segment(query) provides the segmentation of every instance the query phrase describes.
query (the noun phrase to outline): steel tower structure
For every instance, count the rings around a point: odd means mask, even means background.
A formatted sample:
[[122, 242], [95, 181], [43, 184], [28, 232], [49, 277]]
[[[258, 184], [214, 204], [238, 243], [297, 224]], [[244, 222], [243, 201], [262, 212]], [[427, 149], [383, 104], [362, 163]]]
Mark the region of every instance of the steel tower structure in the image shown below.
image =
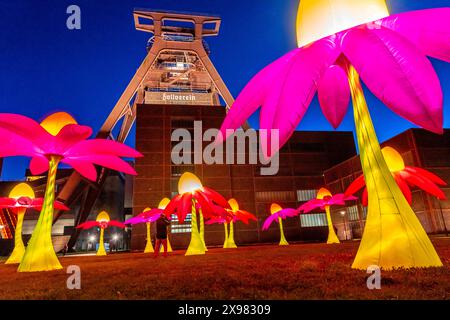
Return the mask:
[[[97, 134], [96, 138], [106, 138], [121, 142], [125, 141], [136, 119], [136, 108], [138, 104], [165, 103], [219, 105], [221, 96], [228, 110], [235, 101], [208, 56], [208, 47], [203, 37], [218, 36], [221, 20], [218, 16], [199, 15], [173, 12], [154, 11], [143, 9], [136, 9], [133, 14], [136, 29], [153, 34], [148, 44], [146, 56]], [[104, 168], [98, 168], [98, 177], [95, 183], [85, 181], [75, 170], [71, 175], [56, 197], [70, 207], [72, 204], [79, 203], [75, 215], [75, 225], [85, 222], [102, 190], [105, 181], [110, 171]], [[72, 234], [68, 244], [69, 249], [74, 246], [81, 230], [75, 229]], [[54, 222], [58, 220], [62, 213], [57, 211]], [[118, 128], [118, 134], [113, 134], [114, 128]], [[178, 97], [175, 102], [171, 97]]]

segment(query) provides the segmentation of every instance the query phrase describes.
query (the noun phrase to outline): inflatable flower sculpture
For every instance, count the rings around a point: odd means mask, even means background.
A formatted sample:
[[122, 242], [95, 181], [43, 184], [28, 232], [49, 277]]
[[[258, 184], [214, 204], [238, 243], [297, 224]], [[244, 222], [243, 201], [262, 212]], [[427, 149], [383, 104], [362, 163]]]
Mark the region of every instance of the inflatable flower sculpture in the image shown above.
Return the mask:
[[104, 245], [104, 230], [109, 227], [113, 226], [114, 227], [122, 228], [122, 229], [126, 228], [126, 225], [118, 221], [114, 220], [110, 220], [109, 214], [105, 211], [103, 211], [98, 214], [96, 221], [90, 221], [80, 224], [76, 228], [85, 230], [90, 229], [96, 227], [100, 228], [100, 232], [99, 247], [97, 251], [97, 256], [103, 256], [107, 255]]
[[[130, 224], [132, 225], [144, 223], [146, 224], [146, 233], [147, 231], [146, 245], [144, 253], [153, 253], [154, 249], [152, 244], [151, 233], [151, 222], [155, 222], [159, 219], [165, 208], [170, 201], [171, 200], [167, 198], [163, 198], [159, 204], [158, 208], [155, 209], [147, 208], [141, 213], [125, 221], [124, 224]], [[171, 247], [168, 239], [167, 238], [168, 252], [173, 252]], [[170, 220], [170, 217], [167, 218]]]
[[[224, 225], [225, 231], [225, 239], [224, 243], [223, 248], [237, 248], [234, 238], [234, 225], [237, 221], [241, 221], [246, 224], [251, 220], [257, 221], [257, 218], [252, 214], [246, 211], [240, 209], [237, 201], [233, 197], [227, 201], [231, 209], [225, 209], [230, 214], [225, 217], [220, 216], [211, 218], [205, 224], [221, 223]], [[229, 225], [229, 231], [227, 230]]]
[[[203, 236], [204, 232], [204, 217], [215, 217], [219, 216], [226, 217], [227, 215], [225, 208], [230, 208], [227, 201], [220, 194], [209, 188], [203, 186], [200, 180], [193, 173], [185, 172], [180, 178], [178, 185], [178, 190], [179, 194], [173, 198], [163, 211], [167, 217], [176, 214], [180, 223], [183, 223], [188, 213], [191, 213], [191, 240], [187, 251], [185, 255], [200, 255], [206, 253], [206, 247]], [[200, 230], [197, 222], [200, 219]]]
[[[43, 203], [43, 198], [36, 198], [33, 190], [27, 183], [18, 183], [11, 191], [8, 198], [0, 198], [0, 208], [7, 208], [17, 215], [17, 223], [15, 228], [14, 243], [14, 248], [11, 254], [5, 263], [8, 264], [16, 264], [20, 263], [25, 252], [25, 248], [22, 237], [22, 229], [24, 216], [27, 210], [30, 209], [41, 210]], [[57, 201], [56, 201], [53, 206], [59, 210], [69, 210], [65, 205]]]
[[[316, 92], [324, 115], [335, 128], [339, 125], [347, 111], [349, 101], [352, 97], [356, 132], [369, 199], [368, 216], [361, 244], [352, 267], [366, 270], [369, 265], [376, 265], [388, 269], [396, 267], [424, 267], [443, 266], [426, 233], [395, 182], [384, 160], [370, 116], [360, 81], [360, 76], [370, 91], [394, 112], [417, 125], [437, 133], [442, 133], [443, 118], [442, 114], [443, 96], [439, 80], [427, 56], [450, 62], [450, 8], [429, 9], [390, 15], [384, 0], [300, 0], [297, 18], [297, 35], [299, 48], [287, 54], [265, 68], [250, 81], [237, 98], [222, 125], [218, 141], [231, 135], [235, 129], [241, 126], [250, 115], [260, 107], [260, 129], [277, 129], [281, 147], [300, 123]], [[272, 148], [266, 147], [271, 138], [269, 130], [266, 138], [262, 137], [262, 148], [270, 157]]]
[[[411, 190], [410, 187], [415, 187], [419, 188], [441, 200], [446, 200], [446, 196], [439, 186], [446, 186], [447, 183], [434, 174], [426, 170], [416, 167], [405, 166], [403, 159], [399, 153], [394, 149], [390, 147], [385, 147], [381, 150], [390, 171], [401, 190], [407, 201], [411, 204], [412, 200]], [[352, 195], [360, 190], [364, 188], [362, 195], [362, 203], [364, 206], [368, 206], [368, 194], [363, 174], [361, 175], [348, 187], [345, 193], [348, 195]]]
[[0, 113], [0, 134], [2, 138], [0, 145], [0, 157], [15, 156], [26, 156], [31, 157], [30, 169], [33, 175], [37, 175], [48, 171], [48, 179], [41, 213], [18, 269], [19, 272], [45, 271], [58, 269], [62, 268], [54, 251], [51, 238], [51, 233], [54, 207], [56, 171], [60, 162], [72, 167], [83, 176], [89, 180], [96, 180], [97, 172], [95, 165], [103, 166], [115, 170], [129, 174], [136, 174], [133, 168], [119, 157], [126, 157], [133, 158], [142, 156], [139, 152], [118, 142], [102, 139], [94, 139], [88, 140], [92, 133], [90, 127], [79, 125], [68, 113], [60, 112], [49, 116], [40, 124], [29, 118], [21, 115]]
[[279, 205], [275, 203], [273, 203], [270, 208], [271, 215], [266, 219], [263, 225], [262, 230], [267, 230], [274, 221], [276, 221], [279, 223], [280, 233], [280, 240], [279, 244], [280, 246], [289, 245], [285, 237], [284, 232], [282, 221], [284, 219], [298, 215], [299, 211], [294, 209], [288, 208], [284, 209]]
[[325, 188], [321, 188], [318, 192], [316, 198], [309, 201], [300, 206], [297, 210], [301, 213], [307, 213], [312, 211], [317, 208], [324, 209], [326, 213], [327, 223], [329, 232], [328, 233], [327, 244], [341, 243], [338, 238], [333, 227], [330, 210], [330, 206], [339, 205], [345, 205], [345, 201], [357, 200], [357, 198], [353, 196], [348, 196], [341, 194], [332, 195], [330, 191]]

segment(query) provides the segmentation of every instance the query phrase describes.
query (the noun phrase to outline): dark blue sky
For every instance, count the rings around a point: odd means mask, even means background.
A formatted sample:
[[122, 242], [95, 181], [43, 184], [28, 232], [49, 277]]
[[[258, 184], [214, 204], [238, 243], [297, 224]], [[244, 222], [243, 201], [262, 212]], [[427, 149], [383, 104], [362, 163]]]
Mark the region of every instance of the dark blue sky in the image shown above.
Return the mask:
[[[236, 96], [251, 77], [263, 67], [280, 56], [296, 47], [295, 22], [298, 0], [245, 0], [241, 1], [219, 0], [127, 0], [0, 0], [0, 112], [20, 113], [39, 120], [50, 113], [63, 110], [73, 114], [79, 123], [89, 125], [98, 130], [146, 54], [145, 47], [149, 34], [134, 30], [132, 13], [134, 7], [210, 13], [220, 15], [223, 21], [219, 37], [209, 38], [208, 42], [212, 50], [211, 59], [234, 96]], [[383, 141], [413, 126], [393, 113], [366, 90], [366, 94], [379, 139]], [[427, 8], [450, 6], [450, 0], [387, 0], [391, 13]], [[444, 93], [444, 127], [450, 127], [450, 116], [448, 112], [450, 101], [450, 65], [440, 61], [432, 60], [441, 80]], [[298, 129], [303, 130], [333, 130], [322, 115], [316, 100], [312, 105]], [[28, 164], [27, 158], [13, 158], [5, 160], [2, 176], [4, 180], [21, 179]], [[82, 30], [71, 31], [66, 28], [66, 8], [72, 4], [80, 5], [82, 14]], [[339, 130], [353, 130], [353, 119], [350, 111]], [[134, 131], [126, 142], [134, 145]], [[257, 125], [257, 114], [249, 122]]]

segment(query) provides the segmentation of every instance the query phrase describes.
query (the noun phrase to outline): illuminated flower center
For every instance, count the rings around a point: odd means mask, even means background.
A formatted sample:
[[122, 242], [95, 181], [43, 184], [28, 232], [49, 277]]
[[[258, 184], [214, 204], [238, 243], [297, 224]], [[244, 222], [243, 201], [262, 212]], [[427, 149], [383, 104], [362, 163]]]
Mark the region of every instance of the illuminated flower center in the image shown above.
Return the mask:
[[18, 199], [24, 197], [33, 199], [35, 196], [33, 189], [27, 184], [25, 183], [19, 183], [13, 188], [9, 194], [10, 199], [11, 198]]
[[332, 196], [331, 192], [329, 190], [325, 188], [321, 188], [318, 192], [316, 198], [316, 199], [325, 200], [325, 201], [329, 200]]
[[187, 172], [185, 172], [180, 178], [178, 185], [178, 188], [179, 194], [184, 194], [189, 192], [193, 192], [197, 190], [199, 190], [203, 187], [201, 182], [198, 177], [191, 173]]
[[152, 210], [151, 209], [151, 208], [148, 207], [143, 210], [144, 213]]
[[383, 147], [381, 151], [388, 167], [391, 172], [398, 172], [404, 170], [405, 166], [404, 162], [400, 154], [394, 149], [390, 147]]
[[32, 204], [32, 199], [28, 197], [21, 197], [17, 199], [17, 203], [20, 205], [24, 206], [28, 206]]
[[279, 204], [275, 203], [273, 203], [270, 208], [271, 215], [272, 214], [274, 214], [282, 210], [282, 208]]
[[109, 214], [105, 211], [103, 211], [99, 213], [96, 219], [97, 222], [102, 223], [108, 223], [110, 220]]
[[237, 202], [234, 198], [231, 198], [228, 202], [230, 206], [232, 211], [234, 212], [239, 211], [239, 206]]
[[298, 46], [302, 47], [308, 44], [338, 32], [343, 31], [362, 24], [370, 22], [389, 16], [389, 12], [385, 0], [300, 0], [297, 17], [297, 38]]
[[163, 198], [160, 202], [158, 206], [158, 209], [163, 209], [161, 210], [165, 209], [170, 202], [170, 199], [168, 198]]
[[100, 228], [102, 229], [106, 229], [108, 226], [108, 221], [100, 221], [99, 224], [100, 224]]
[[68, 125], [73, 124], [77, 124], [76, 120], [70, 115], [68, 113], [62, 112], [58, 112], [50, 115], [42, 121], [40, 125], [48, 132], [54, 136], [55, 136], [59, 133], [62, 128]]

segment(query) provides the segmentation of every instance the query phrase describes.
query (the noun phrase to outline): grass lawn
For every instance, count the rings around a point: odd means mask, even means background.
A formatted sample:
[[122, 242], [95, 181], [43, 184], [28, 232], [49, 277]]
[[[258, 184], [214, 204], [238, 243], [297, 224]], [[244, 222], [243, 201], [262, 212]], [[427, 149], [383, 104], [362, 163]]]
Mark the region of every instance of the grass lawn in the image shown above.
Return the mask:
[[[351, 270], [350, 265], [360, 243], [352, 242], [337, 245], [315, 244], [296, 244], [286, 247], [272, 246], [261, 246], [241, 247], [237, 249], [210, 249], [206, 255], [185, 257], [183, 251], [175, 252], [167, 258], [154, 259], [151, 255], [140, 253], [112, 254], [106, 257], [86, 256], [72, 256], [61, 258], [64, 269], [60, 271], [35, 273], [16, 273], [17, 266], [0, 264], [0, 299], [450, 299], [450, 238], [433, 239], [437, 250], [443, 261], [445, 267], [419, 270], [399, 270], [388, 272], [382, 272], [382, 290], [368, 290], [366, 286], [367, 274], [363, 271]], [[66, 268], [70, 265], [78, 265], [81, 269], [81, 290], [67, 290], [66, 285], [67, 275]]]

